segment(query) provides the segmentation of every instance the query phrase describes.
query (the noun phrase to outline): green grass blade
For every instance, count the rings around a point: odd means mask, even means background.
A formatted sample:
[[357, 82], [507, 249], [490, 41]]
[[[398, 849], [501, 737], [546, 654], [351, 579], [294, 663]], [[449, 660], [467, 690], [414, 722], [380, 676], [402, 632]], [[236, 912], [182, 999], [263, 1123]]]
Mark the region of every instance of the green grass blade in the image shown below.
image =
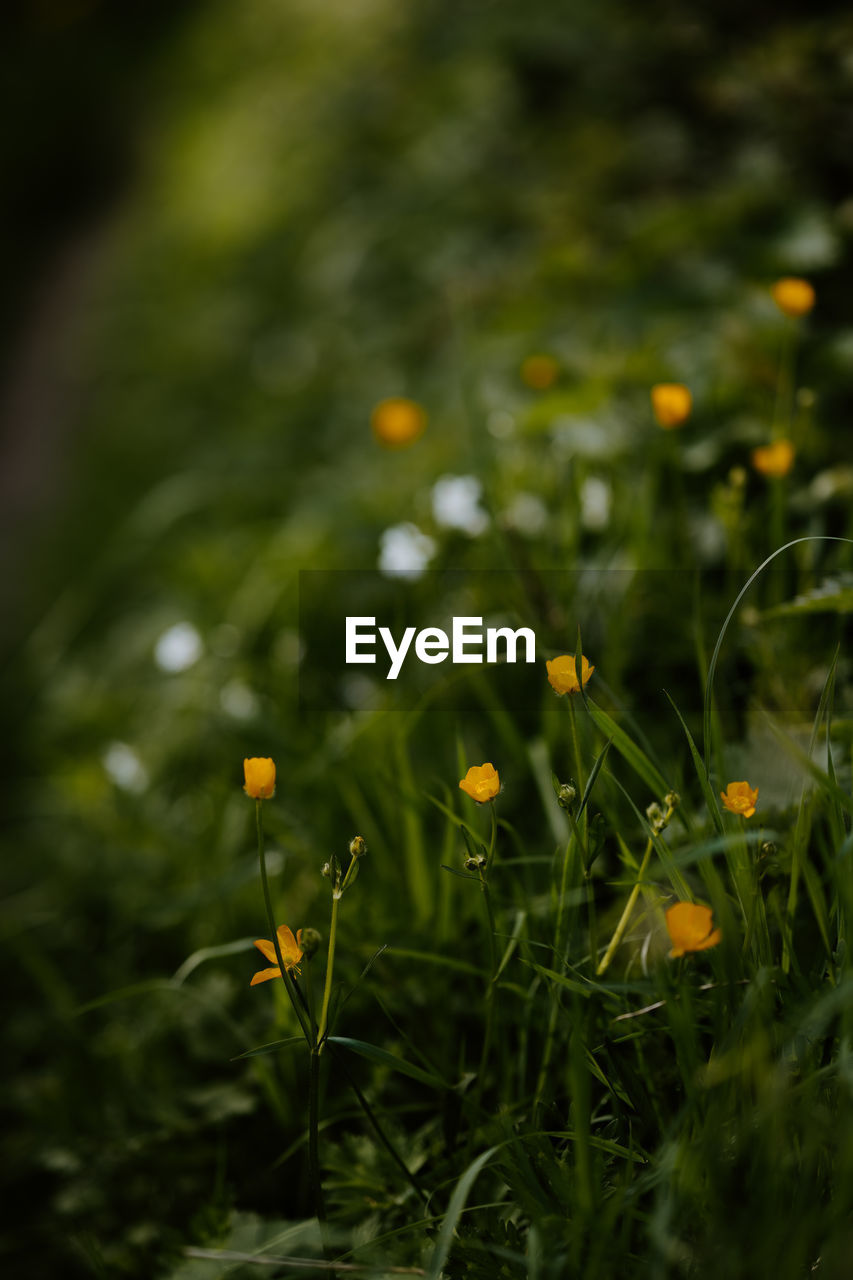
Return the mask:
[[439, 1280], [451, 1249], [454, 1232], [473, 1184], [481, 1171], [497, 1152], [499, 1148], [495, 1146], [488, 1149], [469, 1165], [457, 1183], [452, 1196], [436, 1243], [426, 1269], [426, 1280]]
[[346, 1037], [329, 1036], [329, 1042], [346, 1048], [375, 1063], [410, 1077], [430, 1087], [447, 1091], [450, 1087], [446, 1081], [436, 1074], [418, 1067], [402, 1059], [379, 1047], [363, 1041]]
[[711, 786], [707, 770], [686, 723], [673, 699], [668, 692], [664, 690], [665, 695], [676, 714], [686, 737], [694, 765], [703, 793], [707, 807], [718, 833], [722, 836], [724, 832], [724, 827], [717, 799]]

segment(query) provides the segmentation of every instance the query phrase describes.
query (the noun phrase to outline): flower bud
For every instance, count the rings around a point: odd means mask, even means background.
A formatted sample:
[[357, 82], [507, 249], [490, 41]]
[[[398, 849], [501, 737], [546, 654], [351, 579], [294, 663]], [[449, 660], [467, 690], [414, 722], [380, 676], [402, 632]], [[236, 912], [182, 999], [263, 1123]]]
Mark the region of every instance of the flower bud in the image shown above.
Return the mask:
[[646, 816], [654, 834], [660, 834], [668, 824], [668, 818], [661, 807], [657, 802], [653, 802], [646, 808]]
[[276, 770], [274, 762], [271, 758], [245, 758], [244, 763], [244, 775], [245, 781], [244, 790], [248, 796], [256, 800], [271, 798], [275, 793]]
[[362, 836], [356, 835], [351, 841], [349, 845], [349, 852], [353, 858], [358, 858], [362, 857], [367, 853], [368, 849], [366, 842]]
[[327, 861], [323, 866], [321, 875], [326, 878], [331, 879], [332, 871], [330, 862]]
[[559, 785], [556, 795], [558, 803], [564, 809], [569, 810], [572, 808], [577, 797], [577, 791], [575, 787], [572, 783], [568, 783]]
[[300, 943], [303, 954], [306, 959], [311, 959], [316, 953], [320, 947], [323, 941], [322, 936], [316, 929], [309, 927], [300, 930]]
[[665, 795], [664, 802], [669, 810], [674, 811], [680, 804], [680, 795], [672, 790]]

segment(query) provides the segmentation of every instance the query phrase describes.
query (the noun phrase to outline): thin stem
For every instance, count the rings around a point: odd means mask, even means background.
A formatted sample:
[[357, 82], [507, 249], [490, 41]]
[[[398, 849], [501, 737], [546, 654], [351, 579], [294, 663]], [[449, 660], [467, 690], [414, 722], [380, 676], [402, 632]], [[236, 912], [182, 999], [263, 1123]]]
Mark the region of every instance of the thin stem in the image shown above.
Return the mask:
[[262, 799], [256, 799], [256, 820], [260, 873], [268, 924], [278, 966], [287, 991], [309, 1046], [312, 1042], [311, 1035], [294, 986], [293, 980], [284, 963], [279, 941], [268, 882], [265, 857], [265, 846], [262, 815]]
[[312, 1050], [310, 1061], [309, 1088], [309, 1170], [316, 1215], [320, 1224], [325, 1223], [326, 1217], [319, 1161], [319, 1054], [316, 1050]]
[[317, 1053], [322, 1052], [323, 1045], [327, 1027], [329, 1006], [332, 987], [336, 939], [338, 907], [342, 890], [333, 889], [331, 920], [323, 1001], [316, 1039]]
[[[606, 951], [596, 971], [596, 976], [601, 976], [607, 969], [626, 931], [642, 886], [642, 882], [650, 861], [654, 845], [653, 839], [650, 834], [638, 873], [637, 879]], [[664, 816], [662, 825], [654, 829], [661, 832], [671, 819], [674, 811], [674, 805], [668, 805]]]
[[571, 694], [569, 694], [569, 708], [576, 781], [579, 793], [582, 794], [584, 789], [584, 780], [583, 776], [574, 702]]
[[493, 860], [496, 846], [497, 822], [493, 799], [490, 803], [491, 815], [491, 828], [490, 841], [484, 868], [479, 868], [478, 872], [486, 910], [491, 962], [491, 974], [486, 990], [486, 1011], [484, 1035], [473, 1102], [475, 1112], [479, 1107], [484, 1085], [484, 1078], [492, 1043], [494, 1022], [495, 986], [498, 969], [498, 961], [496, 937], [496, 925], [488, 881], [488, 872]]

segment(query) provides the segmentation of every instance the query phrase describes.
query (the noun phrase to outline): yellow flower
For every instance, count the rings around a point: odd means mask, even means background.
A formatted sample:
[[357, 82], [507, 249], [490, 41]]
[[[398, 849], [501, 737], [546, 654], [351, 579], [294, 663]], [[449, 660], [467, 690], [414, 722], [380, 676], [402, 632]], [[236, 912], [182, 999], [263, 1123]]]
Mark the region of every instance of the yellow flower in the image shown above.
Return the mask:
[[537, 390], [545, 390], [552, 386], [557, 380], [560, 371], [558, 362], [554, 357], [546, 354], [535, 354], [527, 357], [523, 362], [520, 370], [522, 381], [528, 386]]
[[758, 796], [758, 788], [752, 789], [747, 781], [729, 782], [725, 792], [720, 793], [724, 806], [729, 812], [742, 815], [746, 818], [753, 816], [756, 811], [756, 804]]
[[274, 796], [275, 788], [276, 771], [274, 761], [270, 758], [246, 758], [244, 761], [245, 791], [248, 796], [255, 799], [266, 799]]
[[[286, 971], [300, 972], [299, 963], [303, 955], [301, 946], [302, 938], [302, 929], [298, 930], [296, 938], [288, 926], [282, 925], [276, 930], [283, 963]], [[281, 976], [281, 971], [278, 966], [274, 943], [265, 939], [259, 939], [253, 943], [274, 966], [256, 972], [249, 985], [255, 985]]]
[[499, 774], [491, 763], [485, 763], [480, 766], [471, 766], [468, 770], [466, 776], [459, 783], [460, 788], [473, 799], [479, 803], [484, 803], [493, 799], [500, 792], [500, 783]]
[[[575, 655], [563, 655], [546, 662], [546, 666], [549, 682], [559, 695], [566, 693], [572, 694], [580, 691], [580, 686], [577, 679]], [[595, 668], [589, 664], [585, 656], [581, 656], [581, 671], [583, 686], [586, 686]]]
[[792, 443], [786, 439], [780, 439], [768, 445], [755, 448], [751, 454], [751, 461], [755, 470], [768, 477], [780, 478], [788, 474], [793, 465], [795, 454], [795, 449]]
[[661, 383], [653, 386], [650, 393], [654, 415], [659, 425], [667, 430], [681, 425], [690, 416], [692, 405], [692, 395], [687, 387], [680, 383]]
[[665, 914], [666, 924], [672, 945], [670, 956], [676, 958], [691, 952], [698, 952], [717, 945], [721, 941], [722, 935], [720, 928], [712, 929], [712, 911], [707, 906], [685, 902], [677, 902], [668, 909]]
[[379, 442], [389, 448], [402, 448], [414, 443], [425, 431], [427, 424], [427, 415], [422, 406], [407, 398], [391, 398], [380, 401], [374, 408], [371, 415], [371, 424], [374, 435]]
[[792, 317], [797, 317], [807, 314], [813, 307], [815, 303], [815, 291], [812, 285], [804, 279], [792, 277], [785, 277], [777, 281], [771, 288], [771, 294], [778, 308], [785, 314]]

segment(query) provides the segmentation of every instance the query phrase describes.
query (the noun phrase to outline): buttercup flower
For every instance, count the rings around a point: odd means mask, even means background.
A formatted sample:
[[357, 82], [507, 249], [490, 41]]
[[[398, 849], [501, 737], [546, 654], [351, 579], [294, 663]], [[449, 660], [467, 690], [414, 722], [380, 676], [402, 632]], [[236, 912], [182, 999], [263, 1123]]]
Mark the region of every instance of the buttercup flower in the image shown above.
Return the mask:
[[755, 814], [758, 795], [758, 788], [752, 789], [747, 781], [737, 781], [728, 783], [726, 791], [720, 793], [724, 806], [728, 811], [749, 818]]
[[[303, 930], [299, 929], [295, 938], [289, 926], [283, 925], [276, 930], [285, 970], [300, 972], [299, 963], [303, 955], [301, 946]], [[274, 966], [256, 972], [249, 985], [255, 985], [281, 976], [281, 971], [278, 966], [274, 943], [265, 939], [259, 939], [253, 943]]]
[[[581, 687], [577, 680], [575, 655], [563, 655], [546, 662], [546, 666], [549, 682], [559, 695], [578, 693]], [[589, 664], [585, 656], [581, 656], [581, 670], [583, 686], [586, 686], [595, 668]]]
[[427, 413], [421, 406], [408, 398], [391, 398], [380, 401], [374, 408], [371, 415], [371, 424], [374, 435], [381, 444], [391, 448], [402, 448], [414, 443], [425, 431], [427, 424]]
[[673, 945], [669, 956], [676, 958], [691, 952], [697, 952], [717, 945], [721, 941], [722, 935], [720, 928], [712, 929], [712, 910], [707, 906], [685, 902], [677, 902], [665, 912], [666, 926]]
[[275, 789], [276, 771], [274, 761], [270, 758], [246, 758], [244, 761], [245, 791], [248, 796], [255, 799], [265, 799], [270, 798], [274, 795]]
[[808, 313], [813, 307], [815, 303], [815, 291], [812, 285], [804, 279], [792, 277], [785, 277], [777, 281], [771, 288], [771, 294], [778, 308], [785, 314], [792, 317], [798, 317]]
[[527, 357], [521, 365], [521, 378], [526, 385], [537, 390], [545, 390], [552, 386], [556, 381], [559, 375], [559, 364], [555, 358], [546, 354], [534, 354]]
[[468, 770], [466, 776], [459, 783], [460, 788], [473, 799], [479, 803], [484, 803], [493, 799], [500, 792], [500, 783], [499, 774], [491, 763], [485, 763], [480, 766], [471, 766]]
[[652, 386], [650, 394], [654, 415], [659, 425], [666, 430], [680, 426], [690, 415], [692, 407], [692, 395], [687, 387], [680, 383], [663, 383]]
[[780, 439], [768, 445], [755, 448], [751, 454], [751, 459], [754, 469], [767, 477], [780, 478], [786, 475], [792, 468], [795, 455], [794, 445], [788, 439]]

